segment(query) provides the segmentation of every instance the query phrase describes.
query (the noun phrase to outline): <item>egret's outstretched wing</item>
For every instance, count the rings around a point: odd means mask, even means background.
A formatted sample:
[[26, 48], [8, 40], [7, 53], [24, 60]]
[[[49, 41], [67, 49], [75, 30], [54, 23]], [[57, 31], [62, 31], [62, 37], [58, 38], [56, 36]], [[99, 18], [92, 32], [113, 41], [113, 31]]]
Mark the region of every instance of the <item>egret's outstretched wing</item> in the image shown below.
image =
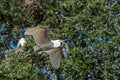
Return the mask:
[[47, 29], [42, 27], [36, 27], [28, 29], [27, 29], [24, 35], [32, 35], [38, 47], [39, 46], [44, 47], [45, 44], [49, 44], [51, 42], [49, 37], [48, 36]]
[[53, 68], [58, 69], [60, 67], [60, 63], [62, 55], [62, 53], [61, 48], [53, 48], [44, 52], [48, 53], [46, 54], [49, 54], [50, 61], [51, 63]]
[[39, 27], [32, 27], [34, 28], [29, 28], [25, 31], [24, 35], [31, 35], [37, 30], [41, 28]]

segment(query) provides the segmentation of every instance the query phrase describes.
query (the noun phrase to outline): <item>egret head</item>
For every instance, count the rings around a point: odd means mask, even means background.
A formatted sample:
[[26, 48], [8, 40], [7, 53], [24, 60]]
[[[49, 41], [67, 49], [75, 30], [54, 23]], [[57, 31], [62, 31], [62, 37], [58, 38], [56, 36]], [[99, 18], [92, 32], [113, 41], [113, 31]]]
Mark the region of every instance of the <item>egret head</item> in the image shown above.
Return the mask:
[[58, 48], [56, 47], [60, 47], [63, 41], [64, 40], [51, 40], [53, 43], [54, 44], [53, 47]]

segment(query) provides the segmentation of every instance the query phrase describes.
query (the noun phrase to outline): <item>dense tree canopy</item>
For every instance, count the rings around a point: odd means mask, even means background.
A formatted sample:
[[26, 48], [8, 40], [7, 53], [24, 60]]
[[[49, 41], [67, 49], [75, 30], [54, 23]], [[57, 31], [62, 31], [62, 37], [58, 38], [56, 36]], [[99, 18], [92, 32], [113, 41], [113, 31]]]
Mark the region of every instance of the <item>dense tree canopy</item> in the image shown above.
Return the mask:
[[[96, 80], [119, 80], [120, 78], [120, 22], [120, 0], [0, 0], [0, 51], [1, 49], [0, 56], [0, 79], [5, 80], [36, 80], [49, 79], [53, 80], [56, 76], [62, 80], [89, 80], [87, 79]], [[46, 54], [41, 55], [33, 54], [33, 49], [34, 41], [31, 37], [27, 40], [27, 44], [24, 49], [24, 52], [19, 53], [15, 53], [14, 49], [18, 49], [16, 45], [19, 39], [22, 38], [25, 30], [30, 27], [34, 27], [36, 26], [45, 26], [48, 30], [49, 35], [53, 39], [64, 39], [69, 46], [69, 50], [67, 54], [67, 58], [62, 57], [61, 65], [58, 70], [54, 70], [51, 66], [49, 58]], [[33, 55], [29, 57], [24, 57], [29, 54]]]

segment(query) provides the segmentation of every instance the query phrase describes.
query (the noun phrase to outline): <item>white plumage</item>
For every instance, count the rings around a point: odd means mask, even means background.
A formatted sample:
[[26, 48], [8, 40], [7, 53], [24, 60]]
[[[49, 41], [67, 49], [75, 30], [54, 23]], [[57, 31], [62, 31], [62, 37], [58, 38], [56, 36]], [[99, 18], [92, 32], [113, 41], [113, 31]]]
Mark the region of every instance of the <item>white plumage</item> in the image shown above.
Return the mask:
[[53, 47], [56, 48], [61, 46], [61, 40], [51, 40], [52, 44], [53, 42]]
[[18, 42], [17, 46], [19, 47], [17, 48], [22, 47], [24, 46], [26, 42], [25, 38], [21, 38]]
[[17, 44], [17, 48], [15, 52], [16, 53], [23, 52], [24, 50], [23, 49], [25, 45], [26, 41], [25, 38], [21, 38], [18, 42]]

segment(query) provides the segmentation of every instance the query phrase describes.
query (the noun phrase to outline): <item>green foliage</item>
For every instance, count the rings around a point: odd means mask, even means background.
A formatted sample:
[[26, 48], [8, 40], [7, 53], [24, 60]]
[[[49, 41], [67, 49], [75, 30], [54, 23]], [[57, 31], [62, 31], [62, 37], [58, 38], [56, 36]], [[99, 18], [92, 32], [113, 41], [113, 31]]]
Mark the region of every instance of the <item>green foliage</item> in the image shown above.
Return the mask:
[[16, 53], [13, 52], [9, 53], [7, 56], [6, 54], [6, 58], [2, 61], [0, 68], [0, 76], [1, 80], [16, 80], [20, 79], [29, 80], [36, 80], [37, 78], [37, 74], [34, 67], [31, 65], [31, 61], [33, 61], [28, 57], [25, 56], [28, 54], [24, 53]]
[[[0, 47], [4, 47], [5, 46], [9, 47], [9, 41], [12, 39], [18, 40], [18, 39], [20, 35], [19, 30], [24, 28], [24, 29], [38, 25], [41, 25], [46, 27], [49, 29], [48, 32], [51, 38], [54, 39], [65, 39], [69, 40], [67, 42], [70, 48], [68, 53], [67, 54], [68, 58], [67, 59], [63, 58], [61, 64], [60, 69], [60, 73], [64, 73], [65, 75], [65, 80], [91, 79], [110, 80], [120, 79], [120, 67], [119, 69], [120, 63], [120, 58], [119, 60], [120, 54], [120, 4], [119, 0], [37, 0], [37, 2], [33, 4], [29, 5], [25, 5], [23, 1], [17, 0], [19, 1], [13, 0], [9, 1], [3, 0], [1, 0], [0, 5], [0, 24], [5, 23], [6, 23], [6, 25], [5, 30], [0, 33], [0, 35], [5, 35], [6, 40], [4, 41], [0, 40]], [[28, 59], [21, 58], [26, 52], [30, 52], [31, 54], [33, 51], [34, 40], [29, 40], [28, 43], [25, 48], [25, 52], [21, 54], [19, 54], [9, 53], [9, 56], [3, 60], [2, 61], [0, 65], [0, 76], [2, 76], [2, 78], [15, 79], [28, 79], [27, 76], [29, 76], [29, 80], [35, 78], [34, 80], [45, 78], [43, 79], [51, 79], [45, 74], [39, 74], [37, 78], [35, 75], [39, 72], [36, 72], [31, 64]], [[37, 54], [33, 55], [32, 60], [40, 69], [45, 68], [46, 70], [50, 70], [53, 72], [57, 72], [51, 66], [48, 55], [42, 54], [44, 55], [35, 55]], [[23, 61], [22, 65], [20, 65], [19, 59], [20, 57]], [[22, 73], [17, 74], [17, 68], [22, 71], [20, 72]], [[14, 59], [13, 62], [10, 59]], [[24, 65], [25, 69], [22, 67]], [[15, 66], [14, 70], [13, 66]], [[30, 68], [31, 70], [27, 69]]]

